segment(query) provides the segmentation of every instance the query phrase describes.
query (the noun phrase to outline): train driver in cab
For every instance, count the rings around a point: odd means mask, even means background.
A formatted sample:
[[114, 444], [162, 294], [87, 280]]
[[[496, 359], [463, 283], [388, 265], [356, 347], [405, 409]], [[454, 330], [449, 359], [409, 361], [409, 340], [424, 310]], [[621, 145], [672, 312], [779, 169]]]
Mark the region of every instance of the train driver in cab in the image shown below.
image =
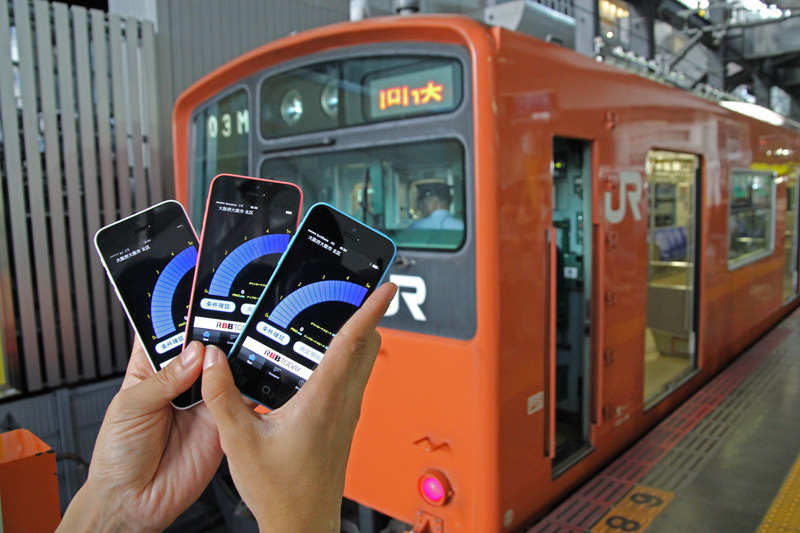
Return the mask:
[[463, 230], [464, 222], [451, 214], [450, 209], [452, 198], [449, 187], [446, 183], [438, 182], [433, 182], [417, 185], [417, 208], [422, 218], [413, 222], [409, 225], [409, 229], [434, 229]]

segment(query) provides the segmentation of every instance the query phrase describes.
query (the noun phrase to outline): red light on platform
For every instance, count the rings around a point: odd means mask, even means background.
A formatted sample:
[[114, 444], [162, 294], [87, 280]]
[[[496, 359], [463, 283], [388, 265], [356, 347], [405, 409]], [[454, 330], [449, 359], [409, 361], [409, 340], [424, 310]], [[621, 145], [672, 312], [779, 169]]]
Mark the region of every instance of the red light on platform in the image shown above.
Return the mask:
[[421, 476], [418, 481], [418, 490], [423, 499], [429, 504], [437, 506], [443, 506], [449, 502], [453, 494], [451, 486], [444, 474], [438, 470], [430, 469]]

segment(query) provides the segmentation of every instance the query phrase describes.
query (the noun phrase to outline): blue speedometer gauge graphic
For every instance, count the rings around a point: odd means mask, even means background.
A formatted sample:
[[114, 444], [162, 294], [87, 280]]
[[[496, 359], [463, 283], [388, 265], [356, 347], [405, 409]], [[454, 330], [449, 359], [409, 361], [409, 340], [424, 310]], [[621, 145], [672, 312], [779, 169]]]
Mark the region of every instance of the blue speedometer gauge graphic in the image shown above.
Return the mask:
[[214, 296], [229, 297], [231, 287], [235, 279], [243, 269], [251, 262], [265, 255], [276, 253], [283, 253], [286, 249], [291, 237], [287, 234], [277, 234], [258, 237], [239, 246], [224, 259], [214, 274], [209, 287], [208, 294]]
[[194, 268], [197, 260], [197, 252], [194, 246], [189, 246], [170, 261], [158, 277], [152, 294], [151, 307], [151, 321], [156, 338], [161, 338], [174, 332], [176, 328], [172, 312], [173, 298], [178, 284], [185, 275]]
[[342, 302], [351, 304], [355, 306], [359, 306], [368, 292], [367, 288], [357, 284], [340, 280], [327, 280], [313, 283], [300, 288], [291, 293], [278, 304], [270, 315], [268, 320], [283, 328], [287, 328], [293, 319], [302, 311], [316, 304], [327, 302]]

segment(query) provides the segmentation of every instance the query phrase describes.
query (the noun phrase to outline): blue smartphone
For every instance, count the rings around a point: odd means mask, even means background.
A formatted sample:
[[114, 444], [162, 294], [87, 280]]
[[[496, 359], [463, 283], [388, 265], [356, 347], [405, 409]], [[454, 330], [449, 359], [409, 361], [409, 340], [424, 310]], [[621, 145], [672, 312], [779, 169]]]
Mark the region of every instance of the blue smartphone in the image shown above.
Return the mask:
[[237, 385], [243, 394], [270, 409], [276, 409], [285, 403], [303, 386], [322, 359], [336, 333], [380, 284], [395, 255], [395, 245], [388, 237], [327, 204], [319, 203], [312, 206], [303, 220], [229, 354], [229, 362]]

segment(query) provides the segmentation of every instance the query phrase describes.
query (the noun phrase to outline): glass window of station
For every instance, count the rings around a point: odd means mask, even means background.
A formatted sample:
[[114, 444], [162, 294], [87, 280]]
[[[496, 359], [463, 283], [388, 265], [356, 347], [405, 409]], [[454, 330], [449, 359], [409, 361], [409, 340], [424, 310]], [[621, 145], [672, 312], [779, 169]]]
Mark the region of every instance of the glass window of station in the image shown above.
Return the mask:
[[[464, 100], [464, 67], [458, 58], [432, 55], [402, 54], [390, 56], [363, 56], [323, 61], [258, 77], [246, 88], [233, 89], [199, 108], [193, 118], [193, 189], [190, 200], [194, 213], [202, 212], [209, 182], [220, 172], [250, 175], [296, 183], [304, 190], [304, 207], [323, 201], [389, 235], [400, 248], [458, 250], [465, 240], [466, 147], [453, 133], [447, 138], [430, 138], [430, 116], [447, 116], [458, 110]], [[412, 126], [405, 140], [394, 143], [385, 136], [399, 121]], [[261, 154], [249, 155], [248, 147], [253, 140], [264, 149]], [[384, 140], [370, 145], [371, 131], [383, 131]], [[425, 137], [426, 141], [414, 141], [412, 137]], [[251, 92], [256, 102], [247, 101]], [[289, 148], [291, 155], [281, 154]]]
[[630, 25], [631, 27], [630, 7], [629, 3], [621, 0], [600, 0], [597, 5], [599, 12], [599, 21], [601, 33], [607, 40], [613, 41], [618, 41], [624, 44], [630, 44], [631, 36]]
[[774, 239], [776, 192], [775, 175], [771, 172], [747, 170], [736, 170], [731, 173], [729, 180], [729, 215], [728, 232], [729, 236], [728, 259], [729, 269], [733, 269], [750, 263], [771, 254], [774, 249]]

